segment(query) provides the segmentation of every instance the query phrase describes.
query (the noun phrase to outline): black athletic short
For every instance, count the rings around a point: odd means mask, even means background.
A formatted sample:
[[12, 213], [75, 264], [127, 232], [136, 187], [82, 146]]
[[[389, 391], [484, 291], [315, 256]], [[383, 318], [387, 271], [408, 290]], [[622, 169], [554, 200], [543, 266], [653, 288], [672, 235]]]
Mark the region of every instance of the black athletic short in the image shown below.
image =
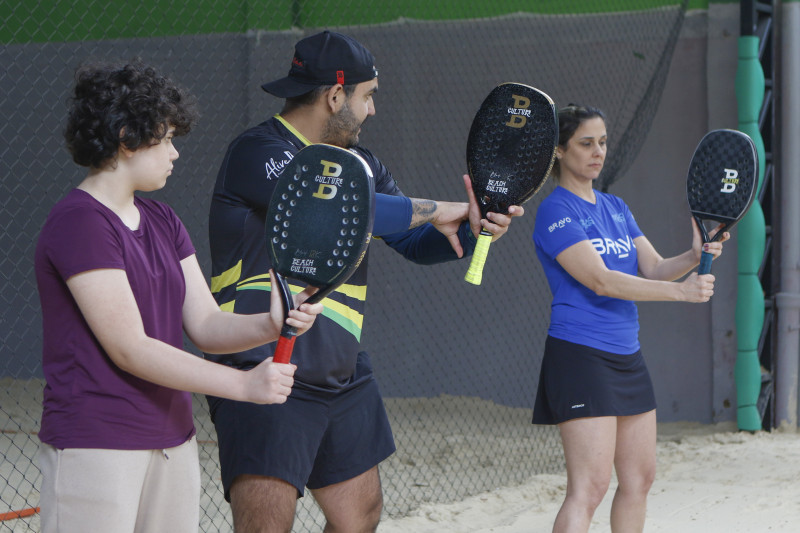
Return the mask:
[[532, 422], [536, 424], [558, 424], [575, 418], [609, 416], [626, 416], [644, 413], [657, 408], [652, 383], [641, 350], [629, 355], [620, 355], [547, 336]]
[[391, 455], [396, 450], [389, 422], [367, 354], [361, 352], [353, 380], [359, 383], [352, 388], [341, 391], [321, 392], [295, 387], [286, 403], [277, 405], [261, 405], [222, 399], [215, 412], [214, 419], [218, 439], [220, 463], [225, 499], [230, 502], [230, 487], [236, 477], [245, 474], [275, 477], [286, 481], [296, 487], [301, 498], [305, 487], [316, 489], [347, 480], [364, 473]]

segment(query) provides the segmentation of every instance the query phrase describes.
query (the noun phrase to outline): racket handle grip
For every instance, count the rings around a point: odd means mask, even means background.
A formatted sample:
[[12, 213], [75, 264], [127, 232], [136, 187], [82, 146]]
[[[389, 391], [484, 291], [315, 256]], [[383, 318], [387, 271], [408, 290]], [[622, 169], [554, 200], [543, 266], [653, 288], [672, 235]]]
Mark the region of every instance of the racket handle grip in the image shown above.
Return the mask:
[[273, 362], [278, 363], [286, 364], [290, 363], [294, 344], [297, 337], [294, 335], [288, 336], [280, 335], [273, 357]]
[[701, 255], [701, 260], [698, 269], [698, 274], [707, 274], [711, 272], [711, 268], [712, 264], [713, 256], [711, 253], [703, 251]]
[[485, 230], [481, 230], [477, 240], [476, 246], [473, 254], [469, 268], [464, 279], [466, 281], [475, 285], [480, 285], [482, 281], [482, 275], [489, 248], [492, 241], [492, 234]]

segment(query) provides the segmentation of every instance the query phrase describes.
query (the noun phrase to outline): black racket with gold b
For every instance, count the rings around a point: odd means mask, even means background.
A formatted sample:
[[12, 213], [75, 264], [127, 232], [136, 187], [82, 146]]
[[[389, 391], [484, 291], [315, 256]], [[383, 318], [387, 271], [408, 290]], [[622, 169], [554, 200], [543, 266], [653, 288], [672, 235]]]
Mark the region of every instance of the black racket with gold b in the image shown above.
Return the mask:
[[[548, 95], [533, 87], [518, 83], [503, 83], [494, 88], [482, 103], [473, 120], [467, 142], [467, 164], [473, 190], [483, 217], [489, 212], [507, 214], [509, 206], [522, 204], [531, 198], [544, 184], [553, 164], [558, 137], [558, 124], [556, 107]], [[482, 229], [465, 280], [476, 285], [481, 283], [483, 270], [492, 238], [491, 233]]]

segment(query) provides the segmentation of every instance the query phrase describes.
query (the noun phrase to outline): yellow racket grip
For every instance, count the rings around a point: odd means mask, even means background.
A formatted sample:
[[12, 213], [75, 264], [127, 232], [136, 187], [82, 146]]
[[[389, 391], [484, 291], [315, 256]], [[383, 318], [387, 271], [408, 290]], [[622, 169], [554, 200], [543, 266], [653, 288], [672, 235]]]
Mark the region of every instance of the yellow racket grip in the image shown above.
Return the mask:
[[478, 237], [469, 268], [464, 279], [466, 281], [475, 285], [480, 285], [482, 280], [482, 275], [489, 248], [492, 241], [492, 235], [484, 230], [482, 230]]

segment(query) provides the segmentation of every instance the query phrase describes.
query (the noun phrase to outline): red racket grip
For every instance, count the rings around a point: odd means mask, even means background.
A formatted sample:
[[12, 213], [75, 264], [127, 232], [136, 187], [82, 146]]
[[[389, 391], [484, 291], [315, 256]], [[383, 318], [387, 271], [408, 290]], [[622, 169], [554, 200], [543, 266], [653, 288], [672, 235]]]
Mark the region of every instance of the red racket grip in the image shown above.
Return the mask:
[[297, 337], [294, 335], [288, 336], [280, 335], [273, 358], [273, 362], [285, 364], [291, 363], [290, 362], [294, 344]]

